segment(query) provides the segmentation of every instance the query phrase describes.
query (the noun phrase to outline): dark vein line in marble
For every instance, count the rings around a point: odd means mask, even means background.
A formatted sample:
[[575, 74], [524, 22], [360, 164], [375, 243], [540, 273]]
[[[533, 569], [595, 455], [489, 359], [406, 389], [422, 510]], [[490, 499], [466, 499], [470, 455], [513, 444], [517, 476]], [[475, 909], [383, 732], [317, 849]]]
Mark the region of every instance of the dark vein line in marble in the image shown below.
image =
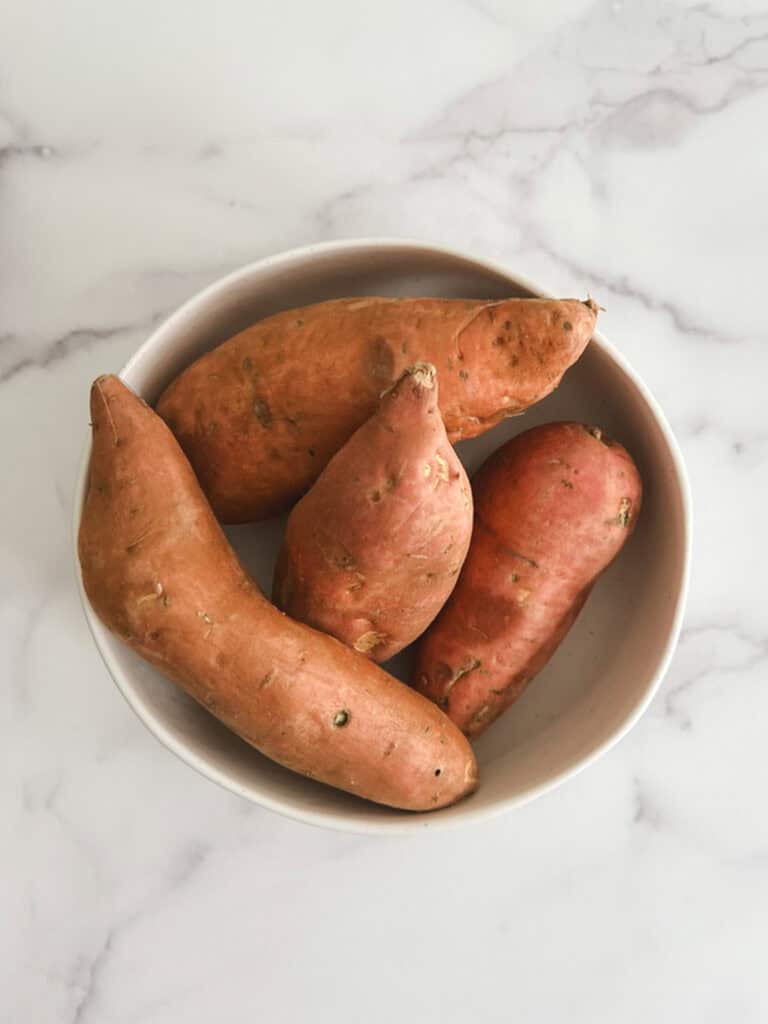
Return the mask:
[[[470, 141], [496, 142], [506, 135], [564, 134], [575, 129], [583, 129], [595, 122], [591, 111], [600, 106], [617, 111], [662, 93], [667, 97], [672, 97], [692, 113], [699, 115], [710, 115], [719, 113], [744, 96], [765, 88], [765, 84], [754, 76], [761, 76], [764, 68], [743, 68], [733, 63], [730, 67], [747, 76], [729, 83], [720, 99], [711, 103], [697, 103], [696, 98], [681, 90], [672, 88], [642, 89], [634, 95], [613, 103], [600, 101], [594, 89], [586, 99], [587, 117], [580, 123], [578, 117], [547, 125], [504, 125], [495, 130], [486, 132], [474, 127], [468, 131], [419, 131], [405, 141], [456, 140], [467, 146]], [[682, 70], [688, 71], [707, 67], [717, 63], [728, 65], [729, 59], [756, 43], [761, 42], [768, 38], [768, 33], [743, 38], [726, 53], [714, 56], [704, 56], [702, 60], [687, 60], [680, 53], [649, 70], [628, 71], [649, 81], [670, 76]], [[523, 58], [506, 76], [480, 85], [454, 98], [433, 123], [449, 122], [451, 112], [481, 90], [495, 89], [503, 93], [513, 88], [515, 76], [521, 72], [529, 58]], [[589, 75], [596, 73], [606, 75], [628, 72], [624, 66], [602, 66], [586, 64], [556, 46], [553, 52], [557, 60], [580, 68]]]
[[[81, 140], [61, 146], [51, 144], [17, 141], [0, 147], [0, 169], [14, 161], [30, 160], [41, 162], [60, 162], [71, 158], [90, 155], [99, 146], [94, 140]], [[26, 132], [18, 132], [19, 138], [24, 140]]]
[[51, 146], [39, 144], [32, 145], [11, 145], [0, 147], [0, 166], [16, 158], [31, 158], [41, 160], [46, 160], [60, 156], [58, 149]]
[[330, 231], [335, 225], [337, 208], [348, 202], [353, 201], [373, 192], [377, 185], [373, 183], [348, 188], [332, 196], [316, 208], [313, 219], [322, 231]]
[[199, 841], [192, 841], [182, 852], [179, 865], [171, 872], [172, 890], [183, 885], [202, 868], [213, 852], [213, 846]]
[[735, 638], [738, 642], [753, 651], [740, 658], [727, 658], [719, 661], [716, 655], [708, 659], [705, 665], [689, 674], [679, 682], [665, 688], [663, 709], [665, 717], [676, 720], [682, 730], [687, 731], [691, 729], [692, 724], [690, 715], [684, 713], [677, 705], [680, 698], [706, 679], [716, 675], [732, 673], [747, 673], [758, 667], [768, 659], [768, 637], [755, 635], [736, 625], [732, 626], [711, 623], [684, 629], [681, 634], [680, 641], [681, 647], [691, 640], [718, 634]]
[[[53, 364], [59, 362], [80, 351], [87, 350], [99, 341], [108, 340], [129, 332], [150, 329], [159, 318], [159, 314], [153, 314], [151, 318], [139, 321], [126, 323], [108, 328], [75, 328], [46, 345], [44, 351], [39, 355], [22, 357], [0, 371], [0, 384], [6, 383], [25, 371], [33, 369], [44, 369]], [[1, 340], [6, 344], [14, 339], [14, 335], [5, 334]]]
[[562, 254], [536, 235], [531, 238], [531, 245], [547, 255], [554, 262], [564, 267], [571, 273], [587, 279], [598, 288], [604, 288], [611, 293], [631, 300], [652, 312], [660, 312], [666, 315], [679, 333], [687, 337], [716, 342], [720, 344], [735, 344], [745, 341], [743, 337], [714, 331], [693, 319], [677, 305], [668, 300], [656, 298], [632, 284], [626, 275], [615, 276], [580, 263]]
[[548, 135], [562, 135], [567, 131], [580, 127], [578, 122], [572, 120], [564, 123], [542, 124], [530, 124], [522, 125], [506, 124], [496, 129], [484, 131], [477, 128], [464, 130], [438, 132], [421, 131], [407, 135], [403, 139], [403, 143], [417, 143], [443, 141], [454, 141], [462, 143], [466, 149], [473, 142], [480, 142], [492, 145], [500, 141], [506, 137]]
[[[468, 130], [444, 131], [420, 131], [405, 137], [402, 141], [407, 144], [437, 141], [455, 142], [459, 148], [443, 157], [432, 161], [408, 177], [413, 181], [440, 178], [452, 169], [465, 163], [481, 167], [481, 155], [472, 153], [472, 144], [484, 145], [486, 154], [507, 138], [539, 136], [543, 139], [549, 138], [553, 144], [550, 149], [528, 173], [514, 176], [521, 183], [531, 179], [554, 158], [563, 142], [569, 137], [603, 125], [610, 130], [610, 123], [629, 111], [633, 111], [658, 99], [668, 104], [674, 102], [694, 116], [707, 117], [723, 112], [740, 99], [768, 88], [768, 82], [748, 77], [731, 82], [717, 101], [704, 104], [679, 89], [661, 86], [641, 90], [619, 101], [599, 99], [592, 95], [589, 99], [583, 116], [549, 124], [536, 124], [524, 125], [506, 124], [494, 129], [484, 130], [474, 127]], [[503, 88], [510, 83], [503, 80], [498, 84]], [[453, 104], [463, 102], [464, 97], [458, 97]]]
[[[111, 955], [114, 951], [118, 934], [122, 934], [143, 918], [151, 906], [145, 906], [108, 928], [102, 943], [90, 960], [82, 994], [72, 1013], [69, 1024], [82, 1024], [98, 997], [101, 980]], [[193, 841], [182, 852], [181, 863], [171, 872], [170, 883], [162, 895], [163, 900], [184, 886], [195, 876], [206, 863], [214, 852], [214, 847], [201, 842]], [[46, 810], [53, 803], [53, 799], [46, 799], [45, 804]]]
[[[690, 64], [687, 66], [700, 67], [710, 66], [721, 63], [726, 63], [732, 58], [753, 44], [768, 41], [768, 32], [753, 36], [747, 36], [728, 51], [721, 54], [709, 56], [701, 62]], [[754, 68], [748, 70], [762, 70]]]
[[639, 91], [632, 96], [618, 101], [603, 100], [595, 101], [594, 105], [610, 110], [614, 117], [658, 99], [668, 103], [672, 100], [696, 117], [708, 117], [722, 113], [738, 100], [768, 88], [768, 82], [755, 80], [747, 72], [747, 77], [742, 79], [737, 78], [730, 83], [718, 100], [708, 103], [697, 102], [695, 98], [680, 89], [661, 85]]
[[655, 831], [659, 831], [663, 826], [663, 816], [659, 811], [653, 800], [649, 798], [645, 785], [638, 776], [633, 776], [634, 806], [632, 821], [634, 825], [645, 825]]
[[747, 458], [753, 461], [757, 457], [758, 462], [762, 462], [768, 454], [768, 433], [763, 429], [747, 434], [742, 429], [731, 429], [707, 416], [697, 416], [687, 419], [676, 419], [675, 430], [679, 439], [695, 439], [712, 437], [728, 447], [734, 456]]
[[107, 962], [112, 951], [115, 932], [115, 928], [110, 928], [107, 932], [100, 948], [91, 960], [87, 970], [87, 977], [82, 995], [74, 1009], [70, 1024], [81, 1024], [97, 996], [97, 990]]
[[466, 5], [472, 10], [490, 23], [499, 28], [506, 28], [507, 24], [504, 19], [480, 0], [465, 0]]

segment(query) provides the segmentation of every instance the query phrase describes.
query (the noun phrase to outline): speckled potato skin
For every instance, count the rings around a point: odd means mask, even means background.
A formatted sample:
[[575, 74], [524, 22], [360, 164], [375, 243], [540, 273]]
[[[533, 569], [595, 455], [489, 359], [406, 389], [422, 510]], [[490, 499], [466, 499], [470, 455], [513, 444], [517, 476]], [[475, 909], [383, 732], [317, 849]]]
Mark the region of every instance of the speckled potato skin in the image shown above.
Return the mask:
[[88, 487], [79, 530], [79, 553], [84, 586], [92, 606], [106, 626], [249, 743], [287, 768], [379, 803], [423, 812], [452, 803], [475, 787], [476, 763], [468, 742], [437, 707], [340, 642], [289, 619], [269, 603], [241, 567], [201, 491], [190, 466], [164, 422], [114, 375], [97, 379], [90, 394], [93, 441]]
[[432, 362], [440, 376], [440, 409], [451, 441], [476, 436], [510, 415], [517, 414], [550, 393], [585, 348], [594, 330], [598, 307], [594, 301], [518, 299], [495, 301], [426, 299], [344, 298], [284, 312], [258, 322], [196, 361], [174, 380], [158, 401], [157, 412], [166, 420], [186, 453], [219, 519], [231, 523], [264, 519], [285, 510], [312, 484], [334, 453], [375, 410], [380, 396], [414, 362]]
[[476, 737], [518, 698], [532, 678], [544, 667], [576, 618], [595, 581], [617, 555], [634, 528], [640, 508], [642, 487], [638, 471], [626, 450], [597, 429], [572, 423], [550, 423], [522, 433], [497, 450], [473, 477], [475, 520], [472, 542], [460, 579], [449, 601], [420, 644], [414, 681], [417, 688], [441, 706], [467, 736]]
[[382, 399], [378, 409], [334, 456], [310, 490], [292, 510], [275, 574], [272, 600], [290, 616], [333, 635], [378, 662], [387, 660], [421, 635], [440, 610], [452, 591], [467, 553], [472, 531], [472, 496], [466, 473], [446, 436], [438, 406], [438, 382], [431, 364], [416, 364]]

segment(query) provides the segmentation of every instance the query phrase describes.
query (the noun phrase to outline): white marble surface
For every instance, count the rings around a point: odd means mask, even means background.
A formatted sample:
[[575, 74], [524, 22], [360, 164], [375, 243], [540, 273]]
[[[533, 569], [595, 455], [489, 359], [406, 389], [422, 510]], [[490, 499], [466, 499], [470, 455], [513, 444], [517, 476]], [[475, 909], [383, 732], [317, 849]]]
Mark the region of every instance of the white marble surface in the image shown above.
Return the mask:
[[[765, 610], [768, 425], [765, 285], [768, 226], [768, 7], [740, 0], [699, 3], [543, 2], [535, 13], [510, 0], [225, 2], [218, 4], [25, 0], [3, 4], [0, 19], [0, 440], [3, 471], [0, 595], [1, 733], [0, 1019], [18, 1024], [195, 1024], [223, 1020], [378, 1022], [764, 1022], [768, 1017], [768, 816], [765, 799], [768, 641]], [[666, 409], [689, 463], [696, 510], [695, 568], [685, 632], [663, 690], [638, 728], [597, 766], [525, 810], [464, 832], [387, 840], [345, 836], [301, 826], [245, 804], [197, 776], [161, 748], [122, 702], [89, 639], [73, 586], [69, 509], [91, 377], [118, 368], [156, 322], [202, 285], [244, 261], [314, 239], [394, 233], [453, 244], [502, 261], [562, 294], [593, 292], [607, 308], [601, 325], [647, 379]]]

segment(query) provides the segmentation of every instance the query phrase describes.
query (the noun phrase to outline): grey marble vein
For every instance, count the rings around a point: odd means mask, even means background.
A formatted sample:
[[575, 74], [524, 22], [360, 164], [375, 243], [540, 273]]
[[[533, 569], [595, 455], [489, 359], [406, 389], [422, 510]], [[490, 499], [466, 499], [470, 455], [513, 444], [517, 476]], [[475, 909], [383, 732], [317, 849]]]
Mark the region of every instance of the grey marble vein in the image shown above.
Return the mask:
[[33, 144], [31, 145], [9, 145], [0, 147], [0, 167], [13, 159], [24, 158], [30, 158], [42, 160], [48, 160], [59, 155], [58, 150], [54, 147], [41, 144]]
[[664, 824], [664, 818], [658, 807], [649, 793], [646, 783], [636, 775], [633, 780], [633, 793], [634, 807], [632, 821], [634, 825], [642, 825], [654, 831], [660, 831]]
[[[664, 713], [684, 731], [691, 730], [693, 722], [693, 713], [690, 702], [691, 692], [703, 682], [724, 675], [747, 675], [768, 662], [768, 636], [759, 636], [737, 625], [733, 626], [713, 623], [694, 627], [686, 627], [681, 636], [681, 654], [688, 654], [689, 646], [704, 642], [705, 650], [703, 657], [693, 659], [697, 667], [680, 678], [673, 664], [668, 683], [664, 688]], [[708, 652], [713, 646], [717, 647], [721, 637], [735, 640], [743, 650], [738, 657], [712, 657]]]
[[[84, 971], [85, 976], [82, 982], [75, 980], [73, 986], [77, 985], [81, 992], [70, 1017], [70, 1024], [82, 1024], [91, 1013], [91, 1009], [98, 999], [99, 986], [113, 948], [115, 936], [115, 929], [110, 929], [106, 933], [100, 946], [94, 955], [86, 965]], [[82, 972], [78, 970], [78, 975]]]
[[492, 5], [481, 0], [462, 0], [463, 3], [471, 10], [485, 20], [497, 27], [501, 27], [505, 26], [507, 22], [497, 10]]
[[45, 369], [80, 351], [89, 349], [99, 342], [112, 339], [121, 335], [142, 330], [149, 330], [160, 316], [153, 314], [149, 319], [102, 328], [88, 327], [75, 328], [44, 344], [41, 351], [5, 363], [2, 358], [3, 346], [17, 341], [16, 335], [6, 333], [0, 341], [0, 384], [10, 381], [19, 375], [32, 369]]
[[616, 274], [588, 266], [573, 258], [565, 255], [548, 242], [543, 241], [536, 232], [531, 232], [530, 245], [546, 254], [553, 262], [566, 268], [573, 274], [594, 286], [595, 290], [602, 289], [609, 293], [628, 299], [649, 311], [662, 313], [667, 317], [677, 332], [690, 339], [720, 344], [734, 344], [747, 340], [742, 336], [734, 335], [698, 321], [679, 304], [668, 299], [651, 295], [632, 283], [625, 274]]

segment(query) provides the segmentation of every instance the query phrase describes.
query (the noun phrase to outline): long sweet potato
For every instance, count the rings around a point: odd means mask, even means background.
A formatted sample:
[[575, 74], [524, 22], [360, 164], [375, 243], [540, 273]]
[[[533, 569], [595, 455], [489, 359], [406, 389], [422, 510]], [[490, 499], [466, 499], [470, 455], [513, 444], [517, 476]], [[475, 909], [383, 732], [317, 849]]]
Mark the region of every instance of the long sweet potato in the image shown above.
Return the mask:
[[332, 456], [374, 411], [380, 395], [414, 362], [429, 362], [436, 366], [440, 381], [440, 407], [450, 441], [475, 436], [540, 400], [556, 387], [565, 371], [578, 359], [594, 331], [598, 307], [594, 301], [519, 299], [496, 301], [425, 299], [345, 298], [283, 312], [259, 322], [197, 360], [169, 385], [157, 404], [157, 411], [167, 421], [191, 462], [217, 516], [226, 523], [263, 519], [284, 510], [309, 487]]
[[475, 522], [469, 553], [454, 593], [421, 642], [414, 682], [420, 691], [438, 703], [467, 736], [476, 737], [519, 697], [528, 683], [543, 668], [574, 621], [599, 574], [611, 563], [633, 530], [641, 504], [641, 480], [627, 451], [597, 429], [571, 423], [551, 423], [523, 432], [494, 453], [474, 476]]
[[333, 458], [315, 483], [291, 512], [276, 570], [272, 599], [289, 615], [335, 636], [376, 661], [385, 661], [417, 638], [435, 617], [453, 589], [467, 552], [472, 531], [472, 494], [464, 468], [448, 441], [437, 404], [438, 388], [434, 366], [416, 363], [383, 398], [375, 414], [360, 427]]
[[476, 763], [467, 741], [438, 708], [342, 643], [287, 618], [266, 600], [238, 562], [199, 487], [191, 467], [162, 420], [113, 375], [97, 379], [90, 394], [93, 440], [88, 488], [79, 530], [79, 553], [85, 590], [98, 616], [114, 632], [250, 744], [287, 768], [369, 799], [404, 809], [429, 810], [451, 803], [475, 787]]

